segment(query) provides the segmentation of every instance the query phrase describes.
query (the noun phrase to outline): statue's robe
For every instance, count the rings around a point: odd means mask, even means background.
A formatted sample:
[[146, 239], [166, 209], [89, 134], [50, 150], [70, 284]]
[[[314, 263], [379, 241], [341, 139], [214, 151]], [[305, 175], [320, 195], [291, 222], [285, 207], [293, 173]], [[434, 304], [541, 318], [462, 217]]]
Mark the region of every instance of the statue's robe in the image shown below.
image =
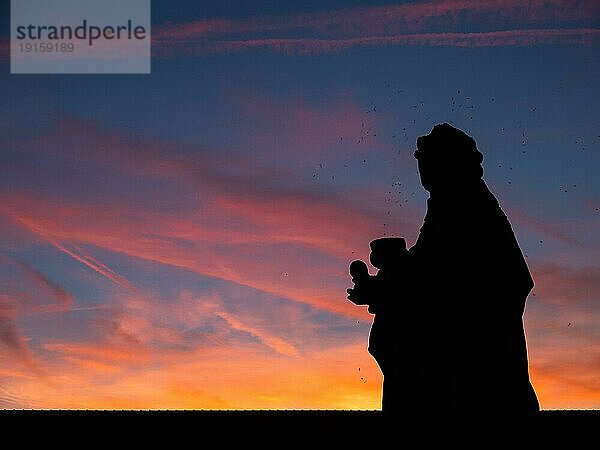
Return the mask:
[[433, 429], [477, 434], [487, 437], [508, 431], [539, 410], [538, 402], [529, 378], [527, 351], [522, 318], [527, 297], [533, 286], [533, 281], [508, 219], [483, 181], [477, 182], [453, 191], [434, 195], [428, 200], [427, 213], [417, 241], [409, 251], [408, 264], [410, 270], [398, 275], [402, 282], [390, 287], [390, 291], [399, 288], [398, 300], [389, 302], [380, 319], [385, 325], [380, 337], [371, 340], [369, 352], [384, 359], [383, 413], [397, 414], [418, 424], [428, 423]]

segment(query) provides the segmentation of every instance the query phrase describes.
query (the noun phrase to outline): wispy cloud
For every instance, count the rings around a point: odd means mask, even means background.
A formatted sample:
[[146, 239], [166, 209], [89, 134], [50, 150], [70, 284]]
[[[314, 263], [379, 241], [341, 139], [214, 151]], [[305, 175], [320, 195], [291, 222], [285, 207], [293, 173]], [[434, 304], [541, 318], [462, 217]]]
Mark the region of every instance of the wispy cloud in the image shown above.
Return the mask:
[[462, 47], [525, 46], [540, 44], [564, 44], [587, 45], [597, 44], [600, 40], [599, 30], [589, 26], [598, 15], [598, 8], [594, 1], [581, 1], [576, 4], [563, 0], [528, 2], [526, 7], [514, 0], [495, 0], [487, 2], [471, 0], [458, 1], [439, 0], [397, 5], [367, 7], [310, 13], [295, 13], [282, 16], [263, 16], [240, 19], [210, 19], [178, 24], [168, 24], [158, 27], [154, 33], [155, 52], [156, 56], [193, 55], [242, 51], [252, 49], [266, 49], [287, 54], [306, 55], [337, 52], [353, 48], [392, 45], [456, 46]]
[[16, 361], [27, 367], [34, 367], [34, 358], [27, 344], [26, 339], [16, 325], [14, 320], [16, 315], [11, 305], [15, 300], [3, 294], [0, 297], [0, 355], [4, 354], [3, 360], [8, 361]]
[[[383, 46], [442, 46], [475, 47], [519, 46], [565, 44], [590, 46], [600, 43], [600, 31], [594, 24], [600, 11], [594, 0], [533, 0], [525, 3], [513, 0], [493, 0], [489, 1], [471, 0], [433, 0], [394, 5], [363, 7], [307, 13], [292, 13], [284, 15], [261, 15], [238, 19], [221, 18], [201, 19], [186, 23], [166, 23], [153, 27], [153, 55], [162, 58], [199, 56], [263, 49], [290, 55], [311, 55], [345, 51], [353, 48]], [[5, 39], [0, 41], [0, 59], [9, 59], [10, 43]]]
[[[266, 163], [276, 161], [280, 168], [292, 166], [296, 170], [302, 166], [313, 166], [325, 162], [330, 163], [350, 157], [364, 150], [364, 145], [356, 144], [369, 131], [369, 147], [384, 146], [382, 140], [369, 130], [381, 128], [385, 123], [385, 119], [380, 115], [365, 115], [365, 108], [351, 98], [340, 95], [333, 96], [326, 102], [316, 105], [299, 96], [287, 95], [284, 100], [239, 90], [234, 93], [236, 105], [236, 113], [243, 117], [244, 128], [233, 130], [246, 145], [255, 158]], [[289, 175], [282, 172], [282, 176]]]
[[[19, 314], [25, 314], [64, 311], [68, 311], [73, 307], [74, 299], [71, 293], [58, 283], [52, 280], [40, 271], [23, 260], [16, 259], [0, 253], [0, 263], [5, 269], [9, 266], [16, 270], [8, 272], [7, 278], [2, 279], [0, 287], [5, 295], [11, 295], [19, 300], [16, 305]], [[41, 291], [44, 295], [40, 296], [32, 295], [26, 290], [20, 289], [19, 284], [24, 281], [28, 287], [30, 287], [29, 291], [37, 289]]]
[[[390, 221], [382, 212], [364, 205], [357, 205], [335, 191], [317, 191], [301, 187], [276, 189], [277, 182], [242, 157], [242, 167], [237, 163], [222, 163], [222, 158], [213, 159], [203, 150], [198, 154], [173, 152], [168, 143], [154, 141], [146, 146], [144, 141], [113, 130], [104, 130], [87, 122], [65, 120], [58, 134], [39, 138], [30, 143], [21, 142], [20, 146], [34, 152], [38, 145], [47, 154], [57, 148], [57, 157], [77, 159], [81, 163], [104, 166], [118, 176], [137, 177], [153, 183], [158, 179], [170, 182], [162, 194], [179, 204], [182, 190], [194, 189], [202, 199], [195, 207], [185, 206], [174, 215], [172, 210], [140, 205], [136, 199], [106, 197], [99, 206], [88, 204], [89, 200], [64, 197], [59, 200], [26, 192], [3, 194], [2, 212], [60, 250], [126, 289], [132, 289], [131, 282], [81, 249], [88, 245], [218, 278], [347, 315], [361, 317], [365, 314], [345, 300], [345, 290], [348, 284], [347, 265], [355, 250], [365, 247], [364, 241], [377, 235], [382, 221]], [[78, 144], [84, 135], [87, 141], [84, 150]], [[409, 222], [415, 218], [405, 216], [402, 220]]]
[[222, 318], [232, 327], [237, 330], [248, 333], [257, 338], [266, 345], [282, 355], [291, 356], [296, 356], [298, 353], [297, 349], [292, 345], [281, 338], [265, 332], [265, 330], [243, 323], [240, 319], [235, 317], [231, 314], [223, 312], [216, 314]]
[[516, 224], [521, 225], [534, 232], [546, 237], [554, 239], [560, 242], [574, 246], [582, 246], [583, 244], [576, 238], [556, 224], [541, 220], [535, 217], [528, 212], [517, 209], [510, 209], [509, 214]]
[[583, 301], [591, 301], [596, 298], [600, 297], [600, 267], [594, 266], [586, 266], [577, 268], [573, 268], [555, 263], [547, 263], [545, 264], [539, 264], [534, 266], [537, 276], [544, 281], [543, 285], [537, 288], [544, 297], [554, 302], [570, 302], [577, 303]]
[[65, 253], [103, 276], [118, 285], [129, 290], [133, 290], [134, 288], [129, 281], [92, 256], [76, 245], [71, 245], [71, 249], [43, 231], [40, 227], [31, 223], [26, 219], [15, 216], [15, 220], [19, 222], [25, 227], [41, 237], [61, 251]]
[[511, 0], [493, 0], [489, 1], [471, 0], [432, 0], [394, 5], [363, 7], [308, 13], [294, 13], [277, 16], [257, 16], [240, 19], [201, 19], [189, 23], [173, 24], [166, 24], [153, 31], [153, 37], [159, 41], [163, 38], [187, 40], [207, 36], [231, 34], [270, 32], [309, 32], [333, 38], [342, 38], [357, 34], [374, 36], [388, 34], [411, 33], [428, 28], [438, 31], [452, 27], [477, 24], [496, 25], [504, 23], [535, 24], [552, 24], [591, 20], [597, 18], [598, 6], [593, 0], [587, 0], [574, 2], [569, 0], [553, 0], [549, 1], [537, 0], [529, 1], [525, 8], [522, 2]]
[[454, 32], [403, 34], [380, 36], [365, 36], [342, 39], [310, 38], [272, 38], [210, 41], [202, 43], [182, 43], [165, 48], [157, 47], [155, 53], [157, 57], [180, 56], [199, 56], [210, 54], [237, 52], [254, 49], [270, 50], [289, 55], [314, 55], [338, 52], [354, 48], [376, 47], [396, 45], [423, 46], [484, 47], [544, 45], [553, 44], [568, 44], [589, 46], [600, 43], [600, 29], [584, 28], [580, 29], [539, 29], [509, 30], [486, 32]]
[[43, 368], [30, 348], [29, 339], [24, 333], [18, 324], [19, 319], [30, 315], [65, 312], [69, 311], [73, 308], [74, 300], [72, 294], [59, 284], [28, 263], [0, 253], [0, 353], [5, 361], [11, 361], [15, 369], [23, 367], [36, 376], [44, 376]]

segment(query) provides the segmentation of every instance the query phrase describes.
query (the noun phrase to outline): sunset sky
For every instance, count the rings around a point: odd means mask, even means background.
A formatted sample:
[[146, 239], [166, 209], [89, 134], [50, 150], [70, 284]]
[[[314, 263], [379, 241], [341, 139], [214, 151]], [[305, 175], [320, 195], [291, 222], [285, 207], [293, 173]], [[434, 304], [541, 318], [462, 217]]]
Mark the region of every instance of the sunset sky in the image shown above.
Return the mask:
[[375, 1], [152, 1], [152, 73], [148, 75], [10, 75], [8, 0], [0, 2], [0, 408], [380, 409], [382, 376], [366, 348], [372, 316], [346, 299], [349, 261], [368, 258], [369, 240], [386, 235], [404, 236], [413, 245], [425, 214], [427, 193], [420, 185], [414, 155], [416, 138], [446, 121], [472, 135], [484, 156], [484, 179], [507, 213], [536, 283], [524, 312], [531, 378], [543, 409], [600, 408], [600, 5], [597, 1], [440, 0], [407, 2]]

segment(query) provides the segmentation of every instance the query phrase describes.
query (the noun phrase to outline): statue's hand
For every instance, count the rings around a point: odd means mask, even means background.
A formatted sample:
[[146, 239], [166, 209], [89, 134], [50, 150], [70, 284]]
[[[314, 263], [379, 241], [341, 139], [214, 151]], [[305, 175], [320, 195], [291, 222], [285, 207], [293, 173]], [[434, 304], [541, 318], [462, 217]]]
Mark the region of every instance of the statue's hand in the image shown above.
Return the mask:
[[354, 287], [347, 290], [349, 300], [358, 305], [364, 305], [368, 304], [368, 292], [371, 278], [369, 274], [367, 265], [362, 260], [355, 260], [350, 264], [349, 271], [352, 278], [352, 282], [354, 283]]
[[354, 280], [354, 288], [347, 289], [348, 299], [357, 305], [368, 305], [370, 306], [380, 301], [380, 281], [374, 276], [368, 276], [366, 278], [359, 281]]
[[357, 284], [352, 288], [347, 289], [348, 294], [347, 298], [355, 304], [358, 305], [368, 305], [368, 296], [367, 296], [364, 288]]

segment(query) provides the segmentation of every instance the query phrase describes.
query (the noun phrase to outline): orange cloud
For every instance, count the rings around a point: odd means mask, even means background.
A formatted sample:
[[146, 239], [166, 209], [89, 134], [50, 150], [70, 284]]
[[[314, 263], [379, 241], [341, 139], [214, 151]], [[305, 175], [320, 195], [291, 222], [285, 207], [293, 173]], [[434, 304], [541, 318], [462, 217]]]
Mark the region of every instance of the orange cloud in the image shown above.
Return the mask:
[[[54, 379], [52, 386], [31, 378], [14, 378], [6, 384], [9, 391], [13, 391], [11, 384], [17, 382], [22, 404], [35, 404], [37, 408], [159, 409], [166, 408], [191, 409], [380, 409], [381, 376], [377, 367], [369, 357], [365, 358], [364, 346], [340, 347], [323, 352], [294, 357], [269, 355], [251, 346], [245, 346], [237, 349], [230, 347], [204, 348], [184, 353], [170, 352], [155, 353], [150, 360], [138, 364], [127, 359], [128, 354], [114, 353], [106, 349], [59, 347], [49, 347], [56, 352], [63, 352], [63, 357], [54, 360], [54, 365], [48, 368]], [[102, 361], [115, 359], [123, 357], [123, 363], [117, 366]]]
[[[541, 405], [542, 409], [597, 409], [600, 404], [600, 378], [597, 374], [600, 370], [600, 346], [596, 343], [583, 343], [578, 339], [564, 334], [560, 336], [546, 336], [544, 343], [537, 344], [530, 357], [530, 368], [531, 378]], [[573, 330], [574, 335], [578, 332]]]
[[600, 268], [591, 266], [576, 269], [557, 264], [532, 264], [532, 272], [536, 285], [534, 291], [536, 296], [530, 296], [525, 316], [529, 353], [531, 377], [542, 407], [546, 409], [563, 408], [597, 408], [600, 403], [600, 379], [597, 375], [600, 369], [600, 338], [597, 327], [600, 313], [593, 305], [600, 296]]
[[[78, 342], [52, 341], [43, 344], [45, 378], [33, 377], [26, 370], [0, 371], [0, 377], [7, 392], [19, 392], [17, 404], [41, 408], [153, 409], [157, 408], [222, 409], [376, 409], [380, 407], [381, 375], [377, 366], [366, 350], [366, 342], [337, 345], [324, 348], [308, 345], [297, 351], [294, 344], [272, 333], [259, 324], [251, 324], [251, 318], [241, 318], [226, 309], [219, 298], [194, 296], [185, 292], [169, 301], [148, 296], [132, 296], [120, 298], [116, 305], [103, 310], [103, 319], [91, 323], [99, 332], [92, 338]], [[175, 334], [196, 332], [194, 339], [172, 339], [164, 330]], [[0, 393], [0, 403], [10, 401]]]

